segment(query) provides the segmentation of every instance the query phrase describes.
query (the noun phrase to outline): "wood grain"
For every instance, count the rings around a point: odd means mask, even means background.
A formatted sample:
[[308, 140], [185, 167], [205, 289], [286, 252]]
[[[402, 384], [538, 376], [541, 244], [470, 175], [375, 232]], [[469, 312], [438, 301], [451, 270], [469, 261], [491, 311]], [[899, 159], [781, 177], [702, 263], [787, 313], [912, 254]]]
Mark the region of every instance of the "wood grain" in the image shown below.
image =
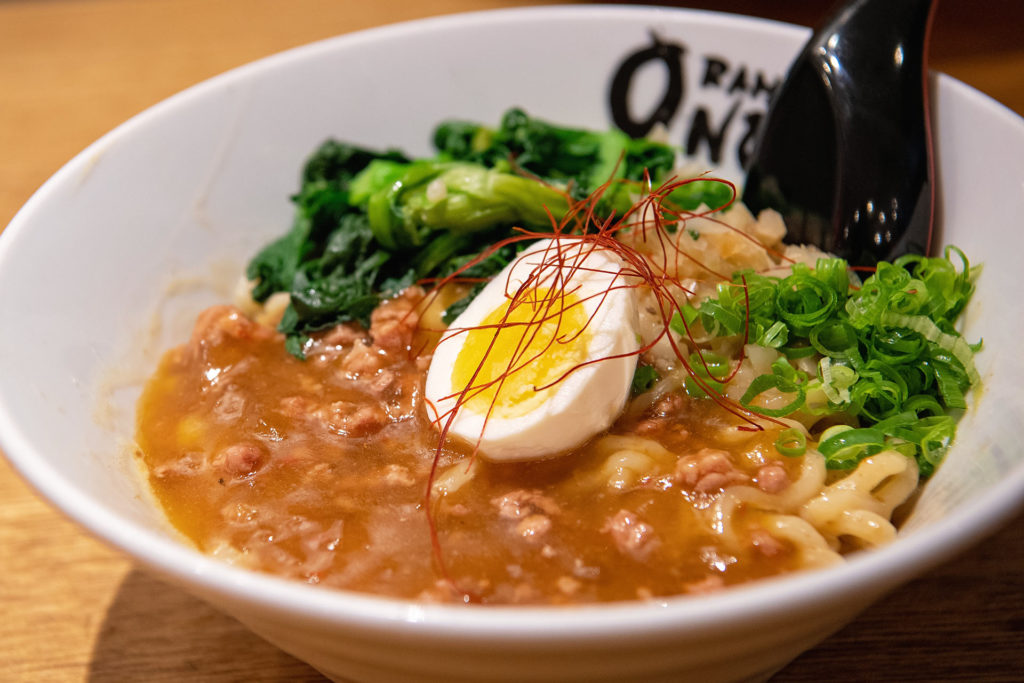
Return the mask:
[[[0, 225], [4, 225], [48, 176], [87, 144], [133, 114], [187, 86], [247, 61], [307, 42], [371, 26], [430, 15], [528, 3], [475, 0], [379, 3], [331, 0], [95, 0], [0, 1]], [[4, 462], [0, 465], [0, 681], [322, 681], [317, 672], [251, 634], [233, 619], [136, 568], [130, 560], [98, 543], [39, 499]], [[1024, 516], [1017, 517], [1000, 533], [878, 603], [848, 627], [798, 659], [774, 678], [779, 682], [843, 680], [1022, 680], [1024, 659]], [[1019, 0], [946, 1], [939, 4], [932, 47], [932, 65], [994, 96], [1017, 112], [1024, 113], [1024, 42], [1020, 38], [1024, 6]], [[810, 24], [819, 20], [824, 5], [811, 1], [720, 0], [686, 4]]]

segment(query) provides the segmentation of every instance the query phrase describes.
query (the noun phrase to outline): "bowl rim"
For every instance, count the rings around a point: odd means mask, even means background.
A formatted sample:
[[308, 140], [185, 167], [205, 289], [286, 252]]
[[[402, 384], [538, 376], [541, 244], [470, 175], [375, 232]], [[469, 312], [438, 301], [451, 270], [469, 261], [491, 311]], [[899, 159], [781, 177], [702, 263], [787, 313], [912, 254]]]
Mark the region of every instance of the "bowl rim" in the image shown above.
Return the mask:
[[[667, 629], [675, 633], [691, 630], [709, 633], [742, 618], [756, 624], [760, 615], [797, 611], [855, 590], [875, 597], [948, 558], [992, 532], [1024, 504], [1024, 465], [1018, 465], [983, 498], [963, 504], [955, 517], [937, 520], [881, 549], [849, 557], [846, 563], [828, 569], [795, 573], [745, 584], [715, 594], [576, 606], [489, 606], [432, 604], [317, 587], [236, 567], [209, 557], [168, 536], [121, 518], [41, 458], [6, 406], [16, 397], [0, 395], [0, 447], [16, 471], [40, 496], [93, 535], [174, 582], [187, 585], [205, 597], [257, 605], [265, 609], [323, 623], [358, 625], [360, 629], [386, 631], [392, 635], [424, 635], [437, 639], [457, 636], [467, 642], [491, 640], [498, 635], [507, 642], [554, 648], [575, 640], [637, 643]], [[809, 33], [809, 29], [777, 21], [711, 11], [663, 7], [583, 5], [511, 8], [444, 15], [371, 28], [306, 44], [250, 62], [196, 84], [140, 112], [101, 137], [63, 166], [35, 192], [0, 235], [0, 269], [6, 260], [15, 258], [19, 241], [30, 229], [34, 214], [61, 186], [78, 176], [107, 145], [230, 83], [297, 61], [310, 60], [337, 47], [398, 38], [410, 32], [437, 31], [512, 19], [531, 21], [559, 16], [598, 21], [626, 16], [652, 19], [670, 16], [778, 32], [796, 39]], [[944, 74], [936, 74], [936, 84], [1000, 117], [1007, 117], [1024, 132], [1024, 120], [995, 100]]]

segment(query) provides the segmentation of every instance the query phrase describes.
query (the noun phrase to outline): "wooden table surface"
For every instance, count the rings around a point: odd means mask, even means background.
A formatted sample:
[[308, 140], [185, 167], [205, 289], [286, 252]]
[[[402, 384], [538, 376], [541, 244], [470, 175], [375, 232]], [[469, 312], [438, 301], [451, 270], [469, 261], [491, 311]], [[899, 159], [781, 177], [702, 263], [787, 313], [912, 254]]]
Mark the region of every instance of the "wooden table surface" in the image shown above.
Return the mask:
[[[242, 63], [306, 42], [376, 25], [442, 13], [530, 3], [477, 0], [362, 2], [347, 0], [58, 0], [0, 1], [0, 227], [5, 225], [32, 192], [68, 159], [111, 127], [180, 89]], [[103, 546], [47, 506], [0, 460], [0, 681], [320, 681], [323, 677], [198, 600], [145, 574], [129, 559]], [[864, 680], [1024, 680], [1024, 515], [956, 560], [903, 588], [778, 674], [775, 681]], [[1019, 0], [943, 0], [938, 7], [930, 64], [978, 88], [1024, 114], [1024, 3]], [[827, 4], [809, 0], [722, 0], [679, 4], [759, 15], [805, 24], [816, 23]]]

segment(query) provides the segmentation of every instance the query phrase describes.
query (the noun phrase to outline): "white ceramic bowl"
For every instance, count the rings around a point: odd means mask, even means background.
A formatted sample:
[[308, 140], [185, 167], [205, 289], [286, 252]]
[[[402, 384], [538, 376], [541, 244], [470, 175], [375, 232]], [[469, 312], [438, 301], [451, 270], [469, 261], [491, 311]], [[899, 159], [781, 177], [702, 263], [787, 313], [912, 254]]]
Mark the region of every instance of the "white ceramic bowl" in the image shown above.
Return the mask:
[[[659, 40], [683, 46], [683, 99], [668, 131], [673, 142], [685, 144], [701, 110], [715, 131], [726, 120], [718, 165], [737, 176], [736, 150], [745, 133], [746, 115], [764, 110], [768, 95], [756, 83], [774, 84], [808, 33], [799, 27], [710, 13], [662, 9], [577, 7], [521, 10], [454, 16], [373, 30], [307, 46], [243, 67], [186, 91], [129, 121], [84, 151], [47, 182], [15, 218], [0, 239], [0, 440], [10, 461], [43, 496], [85, 527], [155, 571], [232, 614], [267, 639], [334, 677], [362, 680], [724, 680], [765, 676], [834, 631], [879, 596], [975, 541], [1009, 516], [1024, 494], [1024, 451], [1020, 447], [1023, 316], [1009, 313], [1024, 296], [1019, 264], [1019, 217], [1024, 214], [1024, 121], [966, 86], [940, 75], [932, 78], [944, 242], [956, 243], [985, 268], [967, 323], [966, 335], [986, 340], [979, 362], [986, 386], [961, 424], [959, 441], [927, 488], [897, 543], [836, 568], [764, 582], [710, 596], [566, 609], [433, 606], [320, 589], [240, 570], [204, 557], [175, 540], [140, 486], [125, 451], [138, 384], [162, 347], [185, 337], [191, 316], [225, 293], [186, 284], [233, 279], [254, 249], [286, 228], [302, 159], [326, 136], [426, 153], [432, 125], [449, 116], [492, 122], [511, 104], [552, 120], [594, 127], [609, 125], [609, 82], [626, 56]], [[640, 118], [661, 98], [668, 71], [654, 63], [636, 72], [629, 115]], [[717, 85], [703, 83], [709, 59], [725, 67]], [[152, 335], [154, 317], [162, 319], [164, 335]]]

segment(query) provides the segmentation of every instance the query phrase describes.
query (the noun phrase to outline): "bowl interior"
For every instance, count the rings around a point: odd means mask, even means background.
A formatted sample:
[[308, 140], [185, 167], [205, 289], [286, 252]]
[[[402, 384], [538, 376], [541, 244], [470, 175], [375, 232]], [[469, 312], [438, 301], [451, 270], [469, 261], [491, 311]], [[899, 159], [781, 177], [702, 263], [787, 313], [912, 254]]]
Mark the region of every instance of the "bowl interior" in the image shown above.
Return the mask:
[[[237, 70], [184, 92], [116, 129], [70, 162], [29, 201], [0, 239], [0, 359], [0, 440], [10, 460], [45, 497], [98, 535], [144, 561], [207, 592], [230, 591], [254, 581], [273, 588], [253, 600], [275, 601], [328, 615], [354, 598], [258, 577], [207, 560], [176, 542], [138, 482], [130, 456], [134, 400], [158, 353], [186, 337], [192, 318], [203, 305], [226, 299], [249, 254], [288, 227], [302, 160], [326, 137], [427, 154], [433, 124], [453, 116], [493, 123], [512, 104], [547, 119], [596, 128], [608, 127], [617, 108], [631, 121], [643, 123], [672, 90], [680, 96], [666, 127], [669, 141], [687, 147], [695, 162], [737, 180], [748, 133], [806, 34], [803, 28], [695, 11], [611, 8], [551, 8], [464, 15], [369, 31], [301, 48]], [[960, 247], [985, 269], [964, 329], [968, 339], [986, 342], [978, 363], [985, 384], [961, 425], [957, 444], [922, 496], [899, 544], [862, 560], [858, 575], [844, 567], [818, 578], [822, 593], [886, 574], [896, 581], [962, 546], [1009, 514], [1024, 489], [1024, 462], [1014, 434], [1024, 402], [1018, 390], [1024, 371], [1016, 346], [1024, 331], [1024, 318], [1013, 313], [1013, 302], [1024, 300], [1024, 284], [1018, 274], [1015, 223], [1024, 212], [1024, 122], [1005, 109], [947, 77], [932, 77], [943, 241]], [[659, 58], [647, 60], [616, 92], [612, 85], [629, 57], [657, 45], [672, 47], [678, 70]], [[769, 592], [751, 588], [748, 594], [767, 604]], [[796, 583], [781, 581], [783, 592], [799, 592]], [[410, 606], [388, 614], [409, 618]]]

